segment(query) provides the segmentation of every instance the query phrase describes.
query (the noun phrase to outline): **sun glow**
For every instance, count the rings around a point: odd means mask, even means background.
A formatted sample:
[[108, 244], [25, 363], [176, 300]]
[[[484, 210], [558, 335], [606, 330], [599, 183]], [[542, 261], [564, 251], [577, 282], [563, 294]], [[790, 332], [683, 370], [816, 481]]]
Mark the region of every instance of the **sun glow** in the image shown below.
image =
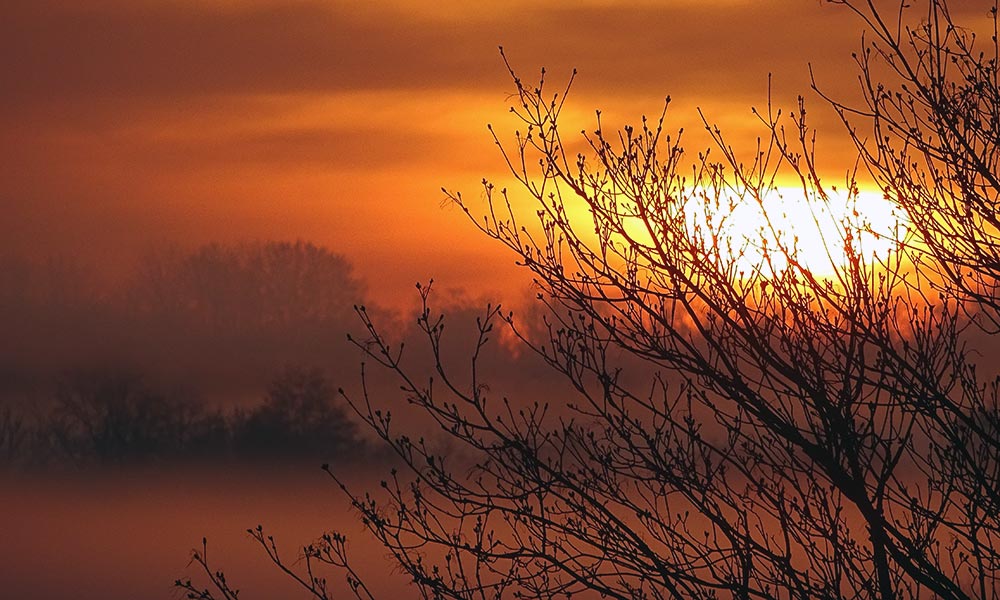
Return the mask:
[[887, 259], [898, 246], [906, 232], [906, 219], [902, 211], [878, 192], [865, 191], [855, 194], [833, 191], [821, 197], [807, 197], [801, 189], [779, 188], [760, 197], [726, 198], [710, 202], [688, 211], [688, 222], [692, 232], [706, 243], [710, 252], [725, 264], [734, 266], [738, 274], [772, 276], [795, 264], [816, 276], [828, 277], [843, 269], [854, 256], [869, 264]]

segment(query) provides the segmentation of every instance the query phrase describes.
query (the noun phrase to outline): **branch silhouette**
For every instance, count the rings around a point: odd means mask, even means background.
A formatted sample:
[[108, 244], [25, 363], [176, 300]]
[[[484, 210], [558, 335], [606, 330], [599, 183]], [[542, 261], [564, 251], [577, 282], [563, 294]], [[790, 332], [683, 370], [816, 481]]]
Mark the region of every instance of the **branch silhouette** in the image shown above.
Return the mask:
[[[973, 34], [954, 23], [945, 1], [925, 0], [891, 13], [872, 2], [841, 1], [868, 30], [858, 62], [866, 105], [856, 109], [830, 99], [858, 145], [860, 162], [844, 181], [849, 210], [834, 213], [835, 189], [821, 179], [804, 100], [787, 117], [771, 105], [756, 113], [767, 135], [746, 155], [730, 146], [721, 130], [705, 121], [713, 149], [689, 158], [678, 134], [666, 133], [667, 112], [612, 133], [600, 119], [578, 154], [560, 126], [567, 88], [551, 93], [544, 78], [527, 85], [505, 59], [516, 89], [510, 110], [522, 124], [511, 140], [492, 133], [519, 188], [509, 191], [484, 181], [485, 206], [446, 191], [483, 235], [506, 247], [533, 276], [546, 314], [541, 337], [527, 333], [512, 314], [490, 305], [479, 319], [470, 359], [463, 367], [443, 359], [446, 319], [432, 311], [430, 286], [418, 286], [423, 306], [418, 319], [430, 372], [414, 365], [412, 350], [390, 343], [362, 307], [357, 311], [366, 332], [355, 344], [380, 371], [395, 374], [404, 402], [393, 405], [429, 417], [433, 428], [414, 438], [370, 391], [366, 368], [360, 396], [345, 396], [368, 427], [392, 448], [401, 464], [375, 492], [355, 493], [331, 471], [369, 530], [425, 598], [550, 598], [580, 594], [616, 598], [996, 598], [1000, 565], [1000, 443], [996, 373], [982, 373], [974, 348], [996, 330], [997, 177], [995, 131], [1000, 125], [995, 6], [992, 41], [980, 55]], [[486, 376], [483, 357], [497, 326], [506, 326], [575, 391], [571, 399], [506, 398]], [[799, 238], [785, 229], [770, 200], [785, 180], [795, 181], [835, 269], [826, 275], [805, 259]], [[901, 214], [888, 239], [865, 219], [858, 170], [865, 168]], [[733, 225], [738, 206], [757, 206], [763, 219], [748, 236]], [[459, 448], [445, 454], [431, 447], [431, 430]]]

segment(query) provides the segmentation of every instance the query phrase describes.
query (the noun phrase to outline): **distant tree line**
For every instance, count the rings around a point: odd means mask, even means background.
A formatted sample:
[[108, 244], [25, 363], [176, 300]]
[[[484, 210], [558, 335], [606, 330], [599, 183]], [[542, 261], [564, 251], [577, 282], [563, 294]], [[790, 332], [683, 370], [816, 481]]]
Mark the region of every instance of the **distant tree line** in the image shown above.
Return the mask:
[[[112, 281], [70, 258], [32, 259], [0, 255], [0, 328], [13, 343], [0, 347], [0, 463], [7, 466], [110, 464], [202, 459], [264, 460], [311, 456], [318, 463], [362, 450], [355, 427], [337, 399], [332, 381], [346, 377], [344, 364], [353, 372], [356, 361], [338, 361], [338, 347], [350, 351], [344, 335], [353, 321], [352, 305], [363, 300], [365, 289], [346, 258], [321, 246], [306, 242], [261, 241], [236, 244], [210, 244], [190, 250], [164, 248], [142, 257], [129, 273]], [[313, 365], [323, 363], [328, 369], [288, 368], [274, 377], [274, 365]]]
[[141, 258], [131, 270], [113, 280], [72, 259], [29, 260], [23, 257], [0, 256], [0, 329], [12, 343], [0, 347], [0, 404], [68, 371], [99, 368], [104, 365], [131, 365], [150, 375], [195, 385], [223, 383], [230, 388], [258, 389], [267, 382], [260, 376], [280, 364], [324, 364], [335, 370], [340, 364], [349, 364], [353, 375], [354, 357], [347, 363], [337, 361], [338, 347], [347, 350], [344, 335], [354, 323], [352, 306], [363, 301], [366, 291], [346, 258], [321, 246], [305, 242], [264, 241], [225, 245], [211, 244], [189, 250], [162, 248]]
[[228, 409], [212, 408], [207, 404], [179, 391], [156, 386], [136, 370], [97, 369], [66, 374], [60, 378], [45, 409], [0, 407], [0, 464], [7, 468], [52, 466], [121, 465], [170, 462], [226, 460], [281, 461], [299, 458], [337, 462], [363, 454], [367, 448], [348, 412], [322, 369], [287, 367], [271, 381], [261, 402], [253, 406]]

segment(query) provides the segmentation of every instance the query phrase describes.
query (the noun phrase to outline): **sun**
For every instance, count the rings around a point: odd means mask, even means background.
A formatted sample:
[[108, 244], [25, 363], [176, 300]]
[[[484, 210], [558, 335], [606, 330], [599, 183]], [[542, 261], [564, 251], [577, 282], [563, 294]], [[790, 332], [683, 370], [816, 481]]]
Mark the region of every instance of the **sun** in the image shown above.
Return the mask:
[[897, 249], [906, 232], [906, 218], [900, 209], [879, 192], [862, 191], [851, 194], [837, 191], [808, 195], [800, 188], [777, 188], [759, 196], [725, 198], [687, 211], [691, 231], [711, 231], [713, 236], [701, 235], [701, 239], [714, 239], [713, 248], [707, 248], [711, 255], [746, 276], [761, 275], [769, 277], [795, 266], [808, 271], [814, 276], [829, 277], [844, 269], [853, 256], [870, 263], [886, 259]]

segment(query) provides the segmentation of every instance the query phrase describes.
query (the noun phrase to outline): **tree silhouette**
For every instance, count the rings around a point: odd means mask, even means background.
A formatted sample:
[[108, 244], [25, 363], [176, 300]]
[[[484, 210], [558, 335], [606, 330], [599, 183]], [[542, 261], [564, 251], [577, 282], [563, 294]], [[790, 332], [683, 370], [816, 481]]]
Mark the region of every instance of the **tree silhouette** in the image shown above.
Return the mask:
[[[861, 76], [864, 105], [856, 108], [831, 99], [856, 143], [862, 158], [884, 192], [906, 210], [920, 247], [916, 254], [923, 268], [933, 275], [927, 283], [942, 286], [947, 294], [967, 299], [978, 324], [996, 330], [998, 324], [998, 278], [1000, 271], [999, 223], [996, 211], [1000, 182], [1000, 154], [995, 143], [1000, 133], [1000, 89], [997, 85], [998, 44], [995, 26], [980, 31], [957, 24], [946, 2], [939, 0], [924, 2], [924, 18], [902, 30], [896, 20], [886, 18], [868, 3], [842, 2], [863, 19], [872, 41], [855, 57]], [[997, 9], [995, 5], [988, 9], [995, 25]]]
[[23, 455], [32, 440], [31, 432], [24, 416], [16, 412], [10, 407], [5, 407], [0, 410], [0, 464], [5, 466], [12, 465], [23, 459]]
[[[236, 244], [213, 244], [190, 250], [164, 249], [141, 258], [135, 269], [118, 278], [105, 275], [70, 258], [39, 260], [0, 256], [0, 330], [14, 342], [0, 347], [0, 397], [15, 399], [48, 393], [44, 386], [62, 374], [119, 365], [142, 371], [155, 381], [171, 381], [206, 395], [250, 396], [267, 385], [267, 377], [277, 364], [312, 364], [336, 351], [353, 354], [342, 333], [356, 321], [350, 306], [366, 293], [347, 259], [321, 246], [305, 242], [266, 241]], [[332, 362], [331, 373], [341, 378], [334, 365], [343, 364], [353, 373], [353, 360]]]
[[203, 246], [193, 253], [179, 256], [167, 254], [149, 257], [143, 264], [130, 302], [147, 313], [172, 315], [176, 318], [219, 330], [250, 330], [287, 326], [291, 323], [309, 323], [315, 325], [342, 319], [349, 314], [352, 303], [362, 292], [361, 284], [352, 276], [350, 263], [343, 257], [308, 242], [278, 242], [271, 241], [228, 246], [217, 244]]
[[[278, 364], [311, 364], [331, 352], [350, 349], [345, 346], [342, 333], [355, 319], [350, 306], [365, 294], [361, 282], [353, 276], [351, 264], [342, 256], [308, 242], [269, 241], [229, 245], [209, 244], [189, 253], [154, 255], [145, 260], [128, 289], [126, 322], [132, 327], [122, 334], [125, 349], [154, 367], [195, 380], [223, 382], [232, 389], [241, 385], [248, 389], [266, 385], [268, 380], [260, 378]], [[148, 344], [147, 339], [156, 339], [157, 344]]]
[[234, 442], [238, 453], [245, 455], [275, 459], [291, 456], [307, 456], [318, 460], [340, 461], [346, 452], [358, 457], [357, 449], [360, 443], [355, 423], [349, 417], [345, 406], [338, 403], [336, 392], [322, 371], [318, 369], [286, 368], [270, 385], [264, 403], [243, 416], [234, 426]]
[[272, 379], [262, 403], [250, 409], [238, 407], [223, 411], [181, 389], [150, 383], [150, 378], [138, 370], [119, 367], [104, 367], [67, 372], [57, 379], [51, 401], [32, 408], [0, 407], [0, 466], [14, 469], [68, 466], [164, 463], [215, 464], [237, 460], [285, 462], [298, 458], [342, 464], [350, 460], [382, 459], [359, 434], [357, 421], [353, 419], [323, 370], [287, 367]]
[[[996, 134], [1000, 112], [996, 35], [981, 55], [971, 33], [955, 24], [944, 1], [926, 0], [891, 13], [868, 1], [842, 1], [873, 31], [858, 59], [869, 106], [855, 109], [834, 102], [858, 143], [864, 163], [912, 226], [897, 229], [877, 253], [873, 244], [887, 236], [866, 220], [860, 203], [842, 213], [831, 210], [835, 191], [819, 177], [804, 102], [786, 119], [770, 107], [757, 113], [769, 136], [746, 158], [730, 147], [718, 129], [705, 124], [722, 157], [686, 157], [679, 137], [664, 133], [664, 116], [609, 134], [599, 120], [585, 153], [573, 154], [558, 125], [565, 95], [524, 83], [511, 71], [517, 90], [512, 110], [525, 125], [510, 144], [496, 137], [519, 188], [520, 197], [486, 183], [486, 217], [457, 194], [450, 194], [486, 236], [505, 245], [532, 274], [548, 310], [547, 337], [522, 340], [576, 389], [575, 399], [550, 403], [493, 396], [479, 359], [498, 320], [519, 331], [512, 315], [492, 306], [478, 322], [479, 335], [469, 371], [441, 361], [444, 319], [431, 312], [427, 287], [419, 323], [434, 358], [433, 375], [425, 378], [360, 310], [367, 332], [358, 347], [399, 379], [408, 404], [430, 417], [473, 461], [438, 455], [402, 427], [367, 391], [352, 404], [406, 466], [384, 482], [382, 494], [350, 495], [371, 532], [426, 598], [571, 597], [664, 598], [996, 598], [1000, 561], [1000, 480], [996, 374], [977, 367], [972, 337], [967, 324], [996, 325]], [[781, 229], [769, 201], [783, 177], [797, 182], [823, 232], [825, 249], [837, 268], [825, 276], [804, 259], [799, 240]], [[311, 570], [322, 563], [344, 568], [342, 548], [327, 539], [304, 549], [306, 573], [297, 579], [316, 598], [330, 598], [326, 581]], [[737, 206], [757, 206], [765, 217], [752, 235], [740, 235], [731, 225]], [[259, 529], [258, 541], [282, 570], [292, 570]], [[859, 203], [858, 183], [852, 174], [843, 187]], [[211, 597], [211, 591], [180, 583], [194, 597]], [[538, 220], [524, 220], [526, 195]], [[875, 133], [866, 138], [858, 120]]]
[[95, 462], [115, 464], [178, 457], [193, 446], [203, 450], [209, 440], [224, 443], [224, 428], [207, 427], [214, 420], [202, 418], [198, 405], [184, 400], [176, 394], [165, 393], [150, 386], [138, 372], [120, 369], [89, 369], [64, 375], [58, 383], [55, 395], [55, 406], [46, 424], [47, 433], [59, 458], [78, 463]]

